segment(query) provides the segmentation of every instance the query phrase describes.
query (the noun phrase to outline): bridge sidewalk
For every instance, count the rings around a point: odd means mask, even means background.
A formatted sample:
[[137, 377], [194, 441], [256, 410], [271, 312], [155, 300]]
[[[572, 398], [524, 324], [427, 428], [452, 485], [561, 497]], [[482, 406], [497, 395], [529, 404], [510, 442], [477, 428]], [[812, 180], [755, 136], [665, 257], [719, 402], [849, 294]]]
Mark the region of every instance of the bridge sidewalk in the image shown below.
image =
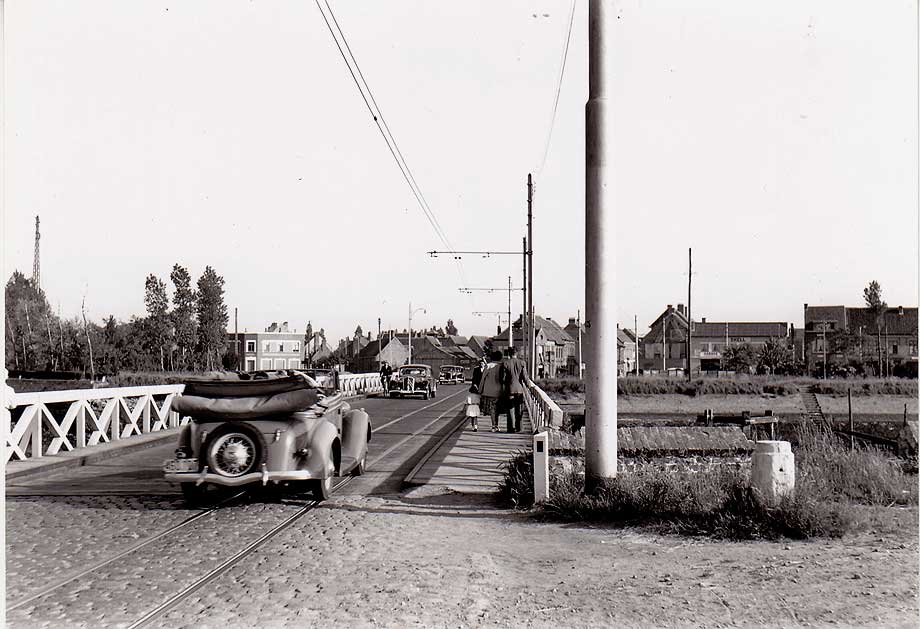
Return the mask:
[[419, 485], [438, 486], [462, 493], [490, 493], [495, 491], [503, 476], [502, 465], [520, 451], [527, 450], [532, 446], [532, 425], [525, 411], [521, 433], [505, 433], [505, 416], [499, 416], [499, 424], [502, 429], [499, 433], [489, 432], [490, 418], [479, 417], [479, 432], [472, 432], [468, 418], [461, 421], [453, 431], [447, 435], [429, 457], [424, 458], [405, 479], [405, 485]]

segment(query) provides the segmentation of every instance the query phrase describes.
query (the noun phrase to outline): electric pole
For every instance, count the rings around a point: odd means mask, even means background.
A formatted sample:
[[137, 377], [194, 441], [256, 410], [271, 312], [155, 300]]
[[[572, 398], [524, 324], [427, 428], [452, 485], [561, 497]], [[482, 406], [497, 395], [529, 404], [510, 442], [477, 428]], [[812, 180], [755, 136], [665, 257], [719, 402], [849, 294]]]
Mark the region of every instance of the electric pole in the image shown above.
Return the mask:
[[691, 309], [691, 293], [692, 271], [692, 248], [688, 248], [688, 293], [687, 316], [688, 323], [687, 344], [687, 378], [688, 382], [692, 380], [691, 373], [692, 326]]
[[536, 370], [535, 323], [533, 300], [533, 246], [532, 225], [533, 219], [532, 215], [533, 189], [532, 175], [528, 172], [527, 183], [527, 232], [526, 241], [527, 261], [528, 268], [526, 289], [527, 301], [525, 308], [528, 316], [529, 322], [527, 342], [527, 351], [529, 359], [530, 374], [532, 378]]
[[585, 384], [586, 394], [585, 435], [586, 493], [592, 493], [608, 479], [615, 479], [617, 472], [617, 318], [615, 276], [616, 266], [616, 219], [613, 203], [612, 102], [607, 96], [607, 80], [613, 72], [613, 47], [606, 41], [613, 31], [616, 9], [609, 0], [590, 0], [588, 11], [589, 97], [586, 107], [585, 265], [586, 323], [592, 334], [587, 360], [591, 365]]
[[639, 341], [638, 332], [637, 315], [634, 315], [634, 327], [635, 349], [635, 375], [638, 376], [639, 374]]

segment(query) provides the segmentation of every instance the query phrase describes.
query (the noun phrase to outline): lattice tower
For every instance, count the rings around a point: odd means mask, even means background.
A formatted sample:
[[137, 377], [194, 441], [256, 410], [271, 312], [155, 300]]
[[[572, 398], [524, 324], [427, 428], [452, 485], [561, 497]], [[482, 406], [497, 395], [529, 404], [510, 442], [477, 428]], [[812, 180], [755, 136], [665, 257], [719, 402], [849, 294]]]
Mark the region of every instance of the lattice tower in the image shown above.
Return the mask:
[[33, 285], [37, 288], [41, 288], [40, 279], [40, 243], [39, 216], [35, 216], [35, 234], [34, 255], [32, 281]]

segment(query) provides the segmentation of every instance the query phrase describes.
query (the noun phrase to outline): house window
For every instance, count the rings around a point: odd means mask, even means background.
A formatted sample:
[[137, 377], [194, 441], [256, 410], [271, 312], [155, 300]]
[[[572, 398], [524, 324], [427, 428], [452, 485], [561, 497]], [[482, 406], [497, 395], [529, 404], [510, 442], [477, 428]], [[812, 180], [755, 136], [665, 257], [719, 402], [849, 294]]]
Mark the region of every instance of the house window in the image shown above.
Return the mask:
[[898, 345], [896, 344], [892, 344], [892, 348], [891, 352], [893, 355], [897, 355], [898, 353]]
[[909, 353], [912, 357], [917, 355], [917, 348], [918, 346], [917, 341], [910, 341], [909, 344]]
[[274, 368], [277, 370], [281, 370], [285, 369], [285, 363], [284, 359], [275, 359], [274, 364]]
[[284, 343], [282, 342], [280, 343], [279, 344], [279, 352], [284, 352]]
[[256, 351], [256, 342], [252, 340], [248, 341], [246, 341], [246, 351], [250, 353], [255, 353]]
[[267, 341], [263, 341], [263, 345], [262, 348], [264, 353], [272, 352], [271, 347], [271, 342]]
[[300, 342], [298, 341], [294, 341], [291, 348], [291, 352], [300, 352]]
[[298, 368], [302, 365], [300, 365], [300, 360], [298, 359], [289, 359], [288, 364], [289, 364], [289, 368], [294, 369]]
[[269, 359], [262, 359], [261, 361], [261, 365], [260, 369], [265, 370], [270, 370], [271, 368], [271, 360]]
[[256, 367], [256, 360], [251, 358], [247, 358], [245, 363], [246, 365], [246, 371], [255, 371]]

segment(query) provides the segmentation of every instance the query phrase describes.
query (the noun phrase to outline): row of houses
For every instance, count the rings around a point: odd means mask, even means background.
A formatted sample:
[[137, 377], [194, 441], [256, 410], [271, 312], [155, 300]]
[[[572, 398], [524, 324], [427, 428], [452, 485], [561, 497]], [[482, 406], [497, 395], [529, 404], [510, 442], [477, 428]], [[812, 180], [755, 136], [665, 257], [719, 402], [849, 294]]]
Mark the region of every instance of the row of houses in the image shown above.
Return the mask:
[[[665, 373], [687, 369], [687, 338], [690, 334], [690, 372], [714, 371], [723, 368], [726, 349], [746, 345], [758, 353], [768, 341], [775, 340], [787, 345], [809, 373], [857, 362], [874, 364], [881, 373], [897, 373], [898, 368], [915, 368], [918, 360], [918, 308], [897, 307], [877, 309], [840, 306], [804, 306], [802, 329], [781, 321], [752, 322], [691, 320], [683, 304], [668, 305], [641, 338], [634, 329], [617, 328], [617, 352], [619, 373]], [[368, 334], [343, 339], [333, 351], [321, 335], [298, 333], [283, 322], [256, 333], [246, 332], [227, 335], [245, 370], [298, 368], [302, 366], [339, 364], [351, 372], [377, 371], [383, 361], [396, 367], [409, 361], [409, 334], [405, 331], [386, 331], [375, 340]], [[534, 316], [536, 377], [578, 376], [580, 367], [588, 368], [585, 358], [592, 336], [576, 318], [569, 318], [565, 326], [549, 317]], [[430, 365], [435, 370], [444, 365], [461, 365], [470, 371], [489, 348], [503, 351], [509, 346], [507, 327], [493, 336], [480, 335], [467, 337], [424, 331], [412, 336], [412, 362]], [[524, 350], [524, 335], [520, 316], [511, 326], [512, 342], [519, 352]]]

